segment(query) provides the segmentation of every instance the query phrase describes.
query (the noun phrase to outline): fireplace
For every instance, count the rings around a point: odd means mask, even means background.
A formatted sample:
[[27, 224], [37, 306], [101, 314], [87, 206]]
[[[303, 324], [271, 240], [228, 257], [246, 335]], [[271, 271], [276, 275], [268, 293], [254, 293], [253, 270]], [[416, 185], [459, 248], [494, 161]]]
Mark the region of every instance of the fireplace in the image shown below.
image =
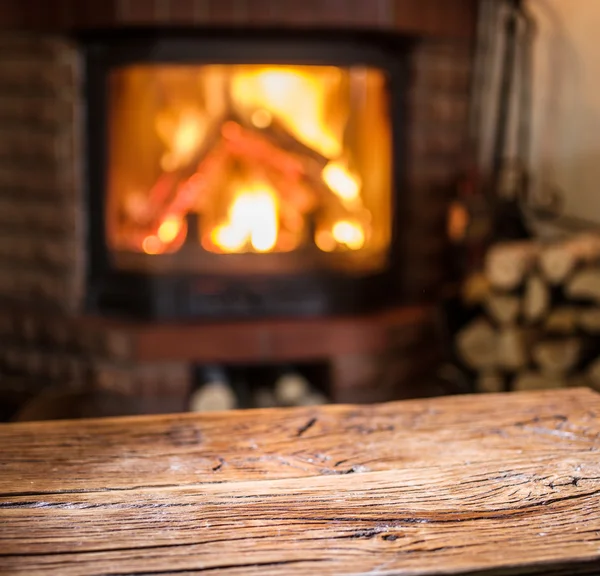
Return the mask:
[[88, 303], [91, 310], [108, 314], [138, 314], [155, 318], [303, 316], [367, 311], [390, 304], [402, 265], [399, 248], [402, 196], [403, 139], [407, 129], [403, 119], [407, 41], [364, 37], [324, 39], [311, 34], [282, 37], [274, 34], [175, 34], [130, 32], [85, 37], [87, 78], [89, 222], [91, 252]]
[[[16, 406], [45, 388], [115, 391], [142, 401], [149, 411], [180, 411], [188, 408], [198, 369], [206, 366], [274, 368], [322, 368], [329, 400], [337, 402], [372, 402], [439, 392], [435, 301], [447, 281], [448, 241], [445, 232], [447, 208], [454, 196], [466, 131], [476, 0], [109, 0], [100, 3], [75, 0], [48, 0], [32, 8], [22, 0], [5, 0], [0, 16], [0, 126], [0, 405]], [[219, 183], [200, 196], [198, 170]], [[280, 99], [269, 92], [272, 78], [283, 80]], [[248, 220], [247, 213], [257, 214], [262, 227]]]

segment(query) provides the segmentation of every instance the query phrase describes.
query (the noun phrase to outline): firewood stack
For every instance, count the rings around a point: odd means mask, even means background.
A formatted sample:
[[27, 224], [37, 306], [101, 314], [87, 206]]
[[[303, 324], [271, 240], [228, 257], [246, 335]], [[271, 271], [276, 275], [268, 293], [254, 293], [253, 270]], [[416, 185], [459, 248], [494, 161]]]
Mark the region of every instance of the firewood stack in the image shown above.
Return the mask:
[[497, 244], [489, 250], [483, 271], [469, 279], [465, 285], [464, 298], [467, 304], [476, 305], [480, 312], [457, 333], [455, 341], [456, 354], [460, 362], [474, 374], [477, 390], [485, 393], [506, 389], [519, 390], [586, 385], [600, 389], [600, 234], [589, 233], [551, 244], [532, 240]]

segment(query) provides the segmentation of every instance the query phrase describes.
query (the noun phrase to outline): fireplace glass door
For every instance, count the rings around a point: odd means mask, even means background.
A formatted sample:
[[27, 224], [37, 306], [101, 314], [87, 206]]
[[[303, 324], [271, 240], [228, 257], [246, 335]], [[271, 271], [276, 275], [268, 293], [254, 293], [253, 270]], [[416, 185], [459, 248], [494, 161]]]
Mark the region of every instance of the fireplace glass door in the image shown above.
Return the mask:
[[384, 269], [392, 234], [392, 141], [386, 72], [369, 66], [235, 65], [125, 65], [111, 70], [108, 79], [108, 170], [105, 235], [116, 268], [154, 273], [259, 272], [337, 268], [362, 274]]

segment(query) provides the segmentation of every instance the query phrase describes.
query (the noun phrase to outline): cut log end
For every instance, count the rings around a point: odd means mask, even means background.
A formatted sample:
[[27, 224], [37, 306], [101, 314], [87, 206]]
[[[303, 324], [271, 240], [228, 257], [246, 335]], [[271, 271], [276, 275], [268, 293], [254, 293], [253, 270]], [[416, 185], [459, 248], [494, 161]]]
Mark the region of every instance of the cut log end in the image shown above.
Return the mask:
[[506, 370], [515, 371], [524, 367], [528, 363], [529, 359], [526, 332], [522, 329], [514, 327], [510, 327], [501, 331], [498, 336], [498, 362], [500, 367]]
[[566, 386], [566, 381], [562, 378], [558, 376], [549, 376], [538, 372], [530, 371], [526, 371], [516, 375], [511, 388], [515, 391], [525, 391], [540, 390], [562, 388]]
[[540, 268], [546, 280], [553, 285], [559, 285], [565, 282], [576, 269], [579, 265], [589, 263], [600, 258], [600, 235], [594, 234], [584, 234], [560, 243], [548, 247], [542, 250], [539, 260]]
[[521, 299], [517, 296], [494, 293], [490, 293], [486, 299], [484, 304], [487, 312], [492, 319], [498, 324], [503, 326], [515, 324], [519, 316], [521, 309]]
[[523, 313], [526, 320], [530, 322], [536, 322], [542, 319], [548, 310], [550, 305], [550, 293], [548, 288], [540, 276], [534, 275], [528, 279], [526, 286], [523, 304]]
[[480, 373], [476, 381], [476, 390], [481, 393], [499, 393], [505, 391], [505, 382], [503, 376], [499, 373], [495, 371], [488, 371]]
[[600, 303], [600, 268], [594, 267], [590, 267], [575, 274], [570, 282], [566, 285], [566, 294], [570, 299], [577, 300], [591, 301]]
[[511, 243], [499, 244], [490, 249], [487, 255], [485, 265], [485, 273], [492, 287], [504, 290], [511, 290], [521, 285], [527, 273], [533, 266], [536, 261], [539, 248], [535, 242], [515, 242]]
[[461, 360], [470, 368], [477, 370], [491, 369], [497, 367], [499, 359], [498, 354], [498, 334], [487, 320], [481, 319], [477, 319], [459, 332], [456, 339], [457, 352]]
[[538, 365], [545, 376], [562, 376], [570, 372], [577, 364], [581, 358], [582, 344], [578, 338], [568, 338], [566, 339], [542, 341], [535, 346], [533, 352], [533, 356]]

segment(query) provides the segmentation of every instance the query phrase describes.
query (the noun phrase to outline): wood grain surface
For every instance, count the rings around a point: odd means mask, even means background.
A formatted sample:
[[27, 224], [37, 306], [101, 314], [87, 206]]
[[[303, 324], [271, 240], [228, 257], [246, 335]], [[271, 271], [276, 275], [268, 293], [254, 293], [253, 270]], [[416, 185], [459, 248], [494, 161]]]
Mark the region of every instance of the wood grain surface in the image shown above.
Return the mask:
[[0, 427], [0, 573], [5, 574], [326, 574], [600, 574], [600, 396], [585, 389], [545, 392], [448, 398], [365, 407], [341, 406], [287, 410], [280, 409], [199, 416], [193, 415], [6, 425]]

